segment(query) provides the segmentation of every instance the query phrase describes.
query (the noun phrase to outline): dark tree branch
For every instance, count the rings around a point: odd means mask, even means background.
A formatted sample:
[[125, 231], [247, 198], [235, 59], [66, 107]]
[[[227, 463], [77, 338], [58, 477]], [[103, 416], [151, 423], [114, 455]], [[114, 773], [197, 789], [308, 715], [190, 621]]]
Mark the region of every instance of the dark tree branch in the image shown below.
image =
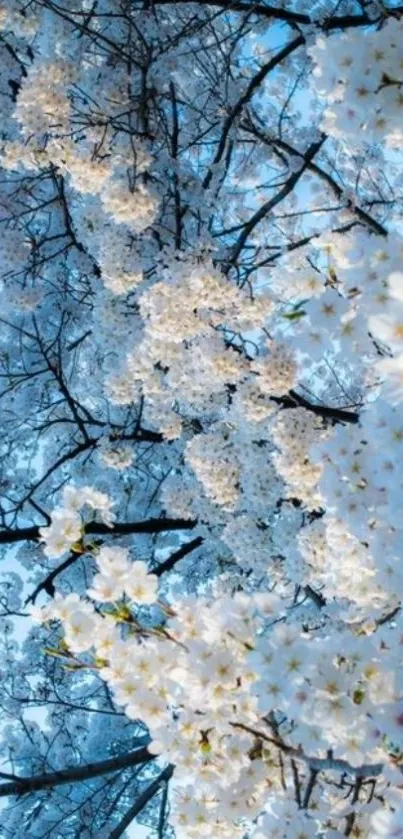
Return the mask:
[[50, 597], [54, 597], [55, 591], [54, 580], [65, 570], [72, 566], [82, 555], [75, 553], [71, 553], [64, 562], [50, 572], [35, 588], [25, 601], [24, 605], [26, 606], [30, 603], [35, 603], [36, 599], [41, 591], [45, 591]]
[[[171, 152], [172, 158], [175, 162], [175, 166], [178, 157], [179, 145], [179, 124], [178, 111], [175, 86], [171, 80], [170, 85], [170, 91], [172, 110], [172, 123]], [[175, 246], [178, 250], [181, 246], [182, 234], [182, 213], [178, 174], [175, 167], [173, 175], [173, 183], [175, 212]]]
[[[227, 11], [252, 13], [269, 20], [278, 20], [289, 24], [294, 27], [301, 25], [316, 25], [318, 29], [325, 31], [333, 31], [339, 29], [354, 28], [373, 25], [383, 18], [390, 16], [399, 17], [403, 12], [403, 6], [386, 9], [373, 21], [366, 13], [339, 16], [331, 15], [319, 23], [315, 22], [315, 18], [308, 14], [295, 12], [262, 3], [247, 2], [247, 0], [198, 0], [197, 5], [222, 8]], [[167, 5], [188, 4], [190, 0], [153, 0], [154, 5]]]
[[[259, 128], [250, 121], [244, 122], [241, 127], [271, 147], [278, 148], [291, 154], [299, 157], [307, 163], [307, 168], [316, 175], [329, 186], [337, 198], [341, 200], [345, 197], [343, 190], [335, 180], [321, 167], [311, 160], [307, 160], [307, 154], [302, 152], [295, 148], [289, 143], [279, 138], [271, 138], [260, 128]], [[389, 233], [386, 228], [364, 210], [357, 205], [353, 204], [351, 200], [346, 200], [346, 205], [351, 212], [356, 215], [359, 220], [372, 230], [379, 235], [385, 236]]]
[[[99, 438], [90, 438], [88, 435], [84, 442], [79, 444], [73, 449], [63, 455], [53, 463], [31, 487], [28, 494], [24, 497], [23, 501], [26, 502], [39, 487], [61, 466], [65, 463], [74, 459], [84, 452], [96, 447], [99, 441]], [[113, 434], [109, 435], [111, 443], [122, 441], [130, 441], [158, 443], [163, 442], [163, 437], [160, 433], [145, 429], [140, 428], [131, 433], [113, 436]]]
[[33, 792], [56, 787], [61, 785], [85, 780], [150, 762], [156, 758], [148, 750], [146, 746], [132, 752], [94, 763], [90, 763], [83, 766], [74, 766], [67, 769], [30, 777], [19, 777], [14, 781], [0, 785], [0, 797], [11, 796], [20, 796]]
[[253, 215], [245, 225], [236, 242], [233, 248], [229, 262], [229, 265], [234, 265], [245, 244], [247, 239], [257, 225], [266, 217], [269, 212], [289, 195], [296, 185], [299, 180], [307, 169], [310, 163], [325, 141], [327, 137], [323, 134], [319, 140], [311, 144], [305, 154], [301, 168], [290, 176], [280, 191], [261, 206]]
[[[304, 43], [304, 37], [301, 35], [290, 42], [269, 61], [261, 67], [257, 74], [252, 78], [245, 91], [231, 110], [224, 123], [217, 150], [211, 166], [216, 166], [222, 159], [225, 149], [227, 138], [234, 121], [241, 113], [246, 104], [249, 102], [254, 94], [268, 74], [272, 70]], [[209, 185], [213, 176], [214, 169], [210, 168], [203, 181], [203, 187], [206, 189]]]
[[182, 546], [163, 562], [158, 565], [156, 569], [152, 569], [152, 573], [160, 576], [174, 567], [176, 563], [202, 545], [204, 538], [199, 536]]
[[[116, 523], [111, 527], [99, 522], [90, 522], [85, 525], [85, 534], [104, 535], [126, 535], [138, 533], [145, 533], [152, 534], [180, 530], [192, 530], [197, 524], [196, 520], [161, 518], [153, 518], [144, 521], [134, 522]], [[13, 529], [0, 531], [0, 544], [9, 544], [22, 541], [36, 541], [40, 539], [39, 526], [33, 526], [25, 528]]]
[[[292, 25], [312, 23], [309, 15], [286, 10], [262, 3], [246, 2], [242, 0], [198, 0], [197, 5], [206, 7], [210, 6], [224, 9], [226, 11], [252, 13], [261, 16], [270, 20], [278, 20], [283, 21]], [[154, 0], [155, 5], [188, 5], [191, 0]]]
[[156, 794], [160, 788], [162, 783], [167, 782], [172, 776], [174, 768], [173, 766], [167, 766], [160, 774], [139, 796], [114, 830], [110, 834], [109, 839], [119, 839], [123, 834], [126, 829], [152, 798]]
[[186, 519], [153, 518], [148, 520], [138, 522], [116, 523], [111, 527], [109, 527], [103, 523], [93, 522], [86, 525], [85, 530], [86, 533], [100, 535], [128, 535], [134, 533], [148, 533], [150, 534], [180, 530], [186, 530], [193, 529], [196, 525], [198, 521]]
[[287, 409], [295, 408], [299, 406], [326, 419], [336, 422], [342, 422], [352, 424], [358, 423], [359, 419], [359, 413], [312, 403], [299, 394], [295, 390], [290, 390], [289, 394], [281, 397], [271, 396], [270, 399], [283, 407]]
[[[73, 565], [84, 554], [71, 553], [64, 562], [50, 572], [35, 588], [26, 600], [25, 605], [29, 603], [34, 603], [38, 595], [41, 591], [45, 591], [51, 598], [55, 592], [54, 580], [64, 571]], [[173, 568], [177, 562], [199, 547], [204, 541], [202, 537], [197, 537], [184, 545], [154, 569], [150, 569], [153, 574], [160, 576]]]

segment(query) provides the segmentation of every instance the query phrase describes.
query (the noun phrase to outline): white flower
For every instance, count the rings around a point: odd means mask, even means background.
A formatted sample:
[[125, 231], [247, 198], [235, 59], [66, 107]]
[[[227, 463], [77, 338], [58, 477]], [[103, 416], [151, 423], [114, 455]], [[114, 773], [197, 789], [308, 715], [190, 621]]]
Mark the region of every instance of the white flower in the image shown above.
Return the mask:
[[401, 350], [403, 346], [403, 305], [391, 299], [380, 314], [371, 316], [368, 321], [370, 330], [375, 337], [388, 344], [395, 350]]
[[129, 553], [128, 549], [116, 546], [111, 547], [107, 546], [102, 546], [96, 554], [96, 561], [101, 574], [112, 579], [122, 581], [128, 573], [130, 569], [129, 558]]
[[122, 587], [118, 580], [104, 575], [102, 573], [95, 575], [91, 587], [88, 591], [88, 595], [94, 599], [103, 602], [114, 602], [118, 600], [122, 597]]
[[130, 191], [125, 184], [115, 180], [109, 179], [101, 192], [101, 199], [106, 212], [110, 213], [118, 223], [123, 223], [128, 225], [135, 233], [139, 234], [152, 224], [156, 215], [158, 207], [156, 199], [148, 193], [144, 187], [140, 186]]
[[327, 333], [337, 333], [340, 322], [349, 310], [350, 306], [348, 301], [334, 290], [329, 289], [318, 298], [312, 299], [306, 304], [305, 308], [314, 329], [325, 329]]
[[128, 597], [134, 602], [140, 604], [149, 604], [156, 601], [158, 594], [158, 577], [153, 574], [149, 574], [146, 563], [141, 561], [135, 561], [130, 566], [130, 568], [124, 579], [124, 589]]
[[111, 268], [102, 269], [102, 280], [106, 288], [116, 295], [122, 295], [127, 294], [132, 291], [140, 285], [143, 279], [143, 276], [141, 272], [127, 272], [121, 269], [115, 267], [115, 269]]
[[403, 400], [403, 353], [396, 357], [383, 359], [377, 363], [376, 367], [382, 377], [386, 377], [383, 388], [385, 396], [392, 405], [400, 404]]
[[64, 510], [76, 512], [81, 509], [86, 505], [99, 512], [102, 519], [107, 526], [112, 526], [114, 520], [114, 516], [111, 510], [115, 503], [105, 494], [89, 486], [77, 487], [73, 485], [67, 485], [63, 491], [63, 500], [64, 508], [60, 508], [63, 515]]
[[91, 648], [95, 636], [96, 628], [94, 617], [86, 611], [82, 609], [75, 609], [69, 616], [65, 623], [66, 641], [70, 649], [74, 652], [82, 652]]
[[161, 723], [167, 716], [167, 706], [165, 701], [153, 691], [143, 685], [138, 688], [134, 698], [134, 702], [130, 703], [126, 710], [127, 715], [134, 719], [138, 718], [143, 719], [150, 728], [158, 728]]
[[51, 617], [55, 618], [63, 622], [68, 620], [73, 611], [79, 609], [91, 612], [92, 610], [89, 604], [85, 604], [77, 594], [73, 593], [63, 597], [57, 592], [51, 606]]
[[389, 292], [391, 297], [403, 303], [403, 272], [394, 272], [388, 276], [388, 280]]
[[87, 505], [98, 512], [99, 512], [101, 518], [107, 526], [112, 527], [115, 517], [111, 509], [115, 503], [106, 494], [96, 490], [91, 487], [86, 486], [78, 489], [77, 492], [81, 500], [81, 506]]
[[379, 706], [376, 712], [373, 716], [375, 722], [383, 734], [385, 734], [395, 748], [403, 749], [403, 701], [392, 703], [386, 703]]
[[[403, 839], [403, 804], [401, 794], [394, 790], [392, 794], [387, 795], [385, 803], [383, 807], [376, 810], [371, 817], [371, 828], [370, 839]], [[390, 810], [388, 804], [392, 809]]]
[[120, 641], [120, 632], [113, 618], [109, 618], [107, 617], [97, 629], [96, 635], [93, 641], [94, 646], [99, 657], [108, 659], [112, 655], [116, 656]]
[[74, 512], [68, 509], [58, 508], [52, 514], [50, 526], [40, 528], [40, 534], [41, 538], [45, 543], [44, 552], [49, 558], [58, 557], [70, 549], [72, 545], [80, 539], [82, 531], [82, 522], [79, 516]]
[[122, 471], [130, 467], [134, 460], [134, 453], [129, 447], [121, 447], [119, 448], [104, 448], [101, 452], [101, 458], [106, 465], [118, 471]]
[[121, 705], [133, 704], [136, 700], [139, 691], [143, 689], [143, 675], [128, 674], [114, 684], [114, 695], [117, 703]]

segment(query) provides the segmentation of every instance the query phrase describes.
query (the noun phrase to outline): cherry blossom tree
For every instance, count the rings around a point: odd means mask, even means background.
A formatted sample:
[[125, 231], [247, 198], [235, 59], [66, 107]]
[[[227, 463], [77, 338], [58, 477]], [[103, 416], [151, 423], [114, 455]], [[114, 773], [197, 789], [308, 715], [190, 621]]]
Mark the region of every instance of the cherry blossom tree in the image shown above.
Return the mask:
[[279, 839], [403, 836], [400, 551], [401, 542], [403, 351], [402, 192], [403, 8], [392, 2], [255, 3], [244, 0], [193, 3], [170, 0], [15, 0], [0, 9], [2, 121], [0, 150], [2, 282], [0, 378], [2, 412], [0, 538], [5, 567], [1, 582], [2, 648], [1, 815], [5, 837], [126, 837], [142, 823], [152, 838]]

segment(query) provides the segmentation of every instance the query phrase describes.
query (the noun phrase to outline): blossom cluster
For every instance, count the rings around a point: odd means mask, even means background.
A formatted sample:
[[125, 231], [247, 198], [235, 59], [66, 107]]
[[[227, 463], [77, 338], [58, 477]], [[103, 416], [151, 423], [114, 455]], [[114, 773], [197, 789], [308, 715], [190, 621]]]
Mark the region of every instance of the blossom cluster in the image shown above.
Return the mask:
[[207, 495], [212, 498], [215, 502], [228, 508], [233, 507], [237, 499], [240, 470], [233, 447], [228, 440], [228, 433], [225, 428], [220, 429], [221, 433], [216, 427], [213, 433], [197, 435], [187, 444], [186, 458], [201, 482]]
[[[90, 486], [66, 488], [48, 526], [40, 529], [46, 557], [57, 558], [67, 551], [92, 552], [97, 570], [85, 595], [58, 596], [36, 616], [43, 622], [61, 622], [65, 635], [56, 653], [79, 669], [91, 668], [106, 683], [117, 706], [150, 731], [150, 753], [175, 766], [171, 822], [192, 838], [201, 836], [294, 839], [354, 835], [377, 839], [400, 834], [403, 816], [399, 793], [403, 747], [403, 688], [401, 672], [401, 516], [403, 431], [398, 408], [403, 399], [403, 245], [397, 233], [384, 239], [355, 231], [315, 237], [316, 267], [280, 260], [260, 294], [253, 292], [208, 252], [167, 251], [159, 231], [148, 237], [148, 228], [157, 222], [160, 205], [154, 189], [158, 178], [138, 176], [151, 166], [151, 159], [133, 137], [131, 155], [107, 135], [87, 133], [81, 143], [58, 136], [71, 128], [74, 72], [59, 63], [30, 69], [18, 95], [15, 115], [27, 144], [6, 143], [2, 157], [4, 168], [56, 166], [72, 190], [73, 222], [80, 230], [80, 248], [94, 256], [103, 286], [94, 303], [95, 319], [104, 341], [113, 333], [113, 352], [102, 349], [106, 395], [114, 407], [140, 405], [141, 422], [157, 428], [169, 442], [160, 497], [170, 513], [196, 521], [201, 534], [221, 541], [247, 593], [237, 591], [228, 578], [205, 582], [203, 596], [159, 599], [158, 577], [124, 547], [93, 547], [86, 542], [88, 508], [112, 529], [112, 500]], [[391, 21], [371, 31], [319, 39], [311, 50], [316, 90], [327, 103], [322, 126], [334, 137], [382, 139], [395, 148], [401, 140], [401, 22]], [[333, 375], [345, 397], [349, 369], [371, 392], [361, 412], [320, 407], [297, 394], [304, 373], [320, 383], [322, 370], [333, 361]], [[133, 463], [132, 451], [108, 439], [97, 447], [104, 464], [122, 472]], [[300, 621], [300, 597], [313, 602]], [[30, 134], [49, 135], [40, 145], [31, 143]], [[159, 246], [157, 271], [151, 241]], [[116, 101], [128, 103], [117, 85]], [[230, 592], [211, 597], [221, 586]], [[27, 290], [24, 304], [34, 305]]]
[[321, 467], [313, 461], [310, 455], [310, 449], [317, 440], [321, 430], [321, 421], [317, 419], [313, 413], [309, 413], [306, 409], [297, 407], [280, 413], [274, 419], [272, 425], [272, 438], [279, 450], [273, 454], [273, 460], [277, 471], [284, 479], [290, 488], [290, 492], [302, 499], [304, 504], [309, 508], [315, 508], [320, 503], [320, 497], [317, 492], [317, 486], [321, 473]]
[[19, 9], [16, 4], [12, 2], [5, 5], [0, 6], [0, 31], [12, 32], [14, 36], [20, 37], [26, 39], [32, 38], [37, 32], [39, 25], [39, 21], [35, 14], [35, 11], [31, 9]]
[[50, 558], [56, 558], [62, 555], [80, 541], [85, 532], [85, 522], [82, 515], [82, 509], [89, 508], [100, 515], [102, 521], [109, 527], [113, 527], [114, 517], [112, 510], [113, 502], [105, 494], [89, 486], [75, 487], [70, 485], [65, 487], [63, 494], [63, 504], [52, 512], [50, 525], [40, 528], [40, 535], [44, 545], [44, 554]]
[[225, 412], [224, 399], [229, 387], [239, 386], [248, 377], [258, 383], [258, 401], [264, 401], [270, 387], [272, 394], [295, 380], [296, 371], [291, 355], [278, 347], [274, 348], [262, 368], [252, 369], [252, 362], [235, 348], [227, 336], [263, 327], [272, 309], [272, 301], [264, 295], [251, 300], [246, 293], [227, 281], [206, 256], [198, 259], [183, 258], [183, 263], [170, 264], [163, 279], [139, 295], [140, 312], [144, 323], [144, 336], [133, 352], [128, 353], [125, 370], [109, 377], [107, 384], [108, 397], [120, 404], [133, 402], [134, 394], [142, 393], [147, 399], [151, 419], [169, 440], [180, 436], [182, 429], [181, 414], [198, 416], [201, 411], [218, 419]]
[[104, 464], [118, 471], [124, 470], [131, 466], [135, 458], [135, 454], [133, 450], [127, 446], [121, 445], [112, 445], [109, 440], [106, 440], [104, 444], [98, 446], [100, 456]]
[[313, 72], [313, 84], [320, 96], [326, 98], [329, 106], [325, 111], [322, 124], [323, 130], [340, 139], [347, 138], [354, 143], [363, 136], [370, 142], [385, 142], [392, 147], [399, 147], [402, 140], [402, 121], [403, 97], [401, 87], [403, 79], [402, 72], [402, 43], [403, 23], [392, 18], [379, 29], [372, 29], [366, 33], [351, 31], [344, 35], [335, 35], [329, 38], [320, 37], [309, 51], [315, 65]]
[[19, 92], [14, 117], [20, 123], [23, 136], [36, 135], [42, 136], [46, 131], [55, 133], [64, 130], [68, 127], [71, 110], [71, 106], [66, 90], [66, 81], [72, 81], [74, 77], [74, 69], [69, 65], [61, 62], [50, 64], [34, 65], [27, 76]]
[[116, 223], [128, 225], [133, 232], [138, 234], [151, 225], [154, 220], [157, 211], [158, 203], [156, 199], [141, 185], [129, 191], [126, 184], [118, 180], [110, 179], [101, 194], [101, 198], [103, 206], [106, 212], [112, 216]]
[[269, 352], [267, 356], [262, 355], [252, 363], [251, 368], [257, 375], [257, 385], [263, 394], [277, 395], [281, 396], [293, 388], [296, 383], [298, 370], [296, 362], [293, 354], [291, 348], [281, 343], [272, 341], [268, 343]]
[[[221, 837], [240, 836], [264, 808], [268, 811], [253, 836], [268, 835], [297, 836], [297, 828], [312, 838], [327, 828], [341, 829], [348, 814], [338, 811], [337, 797], [321, 782], [322, 809], [312, 806], [301, 813], [287, 794], [280, 810], [279, 799], [282, 782], [299, 772], [301, 787], [309, 782], [309, 769], [336, 771], [339, 765], [369, 776], [385, 775], [378, 783], [387, 785], [388, 772], [393, 773], [392, 754], [403, 747], [400, 659], [401, 619], [394, 628], [345, 628], [340, 634], [319, 636], [290, 623], [284, 601], [274, 592], [203, 598], [183, 598], [172, 606], [158, 602], [158, 580], [141, 561], [130, 562], [128, 549], [103, 547], [95, 555], [98, 570], [85, 598], [57, 596], [51, 604], [32, 613], [41, 621], [61, 621], [64, 631], [63, 655], [78, 665], [95, 667], [109, 687], [118, 706], [123, 706], [129, 718], [143, 721], [150, 733], [149, 752], [176, 766], [172, 824], [185, 829], [190, 837], [213, 835]], [[142, 623], [141, 607], [154, 605], [157, 611], [152, 625]], [[371, 810], [359, 817], [363, 825], [370, 823]], [[189, 797], [190, 788], [198, 792]]]

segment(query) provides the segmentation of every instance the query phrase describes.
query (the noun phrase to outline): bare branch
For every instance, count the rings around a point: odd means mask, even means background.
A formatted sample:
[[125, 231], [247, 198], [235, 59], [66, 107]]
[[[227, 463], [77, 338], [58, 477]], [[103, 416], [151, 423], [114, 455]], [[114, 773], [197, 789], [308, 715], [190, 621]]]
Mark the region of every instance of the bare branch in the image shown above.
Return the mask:
[[76, 766], [51, 773], [28, 777], [19, 777], [8, 783], [0, 784], [0, 797], [25, 795], [32, 792], [56, 787], [61, 785], [89, 779], [113, 772], [126, 769], [141, 764], [145, 764], [155, 759], [155, 755], [150, 754], [145, 746], [132, 752], [94, 763], [90, 763], [82, 766]]
[[[117, 523], [110, 527], [103, 523], [95, 522], [91, 522], [85, 525], [85, 534], [104, 535], [128, 535], [138, 533], [145, 533], [152, 534], [180, 530], [191, 530], [196, 526], [197, 522], [193, 520], [183, 519], [171, 519], [162, 517], [157, 519], [153, 518], [144, 521]], [[9, 544], [22, 541], [36, 541], [40, 539], [39, 526], [33, 526], [25, 528], [13, 529], [0, 531], [0, 544]]]
[[141, 793], [115, 829], [111, 831], [109, 839], [119, 839], [123, 834], [126, 829], [152, 798], [157, 793], [160, 788], [162, 783], [166, 782], [172, 777], [173, 771], [173, 766], [167, 766], [161, 773], [147, 788]]

